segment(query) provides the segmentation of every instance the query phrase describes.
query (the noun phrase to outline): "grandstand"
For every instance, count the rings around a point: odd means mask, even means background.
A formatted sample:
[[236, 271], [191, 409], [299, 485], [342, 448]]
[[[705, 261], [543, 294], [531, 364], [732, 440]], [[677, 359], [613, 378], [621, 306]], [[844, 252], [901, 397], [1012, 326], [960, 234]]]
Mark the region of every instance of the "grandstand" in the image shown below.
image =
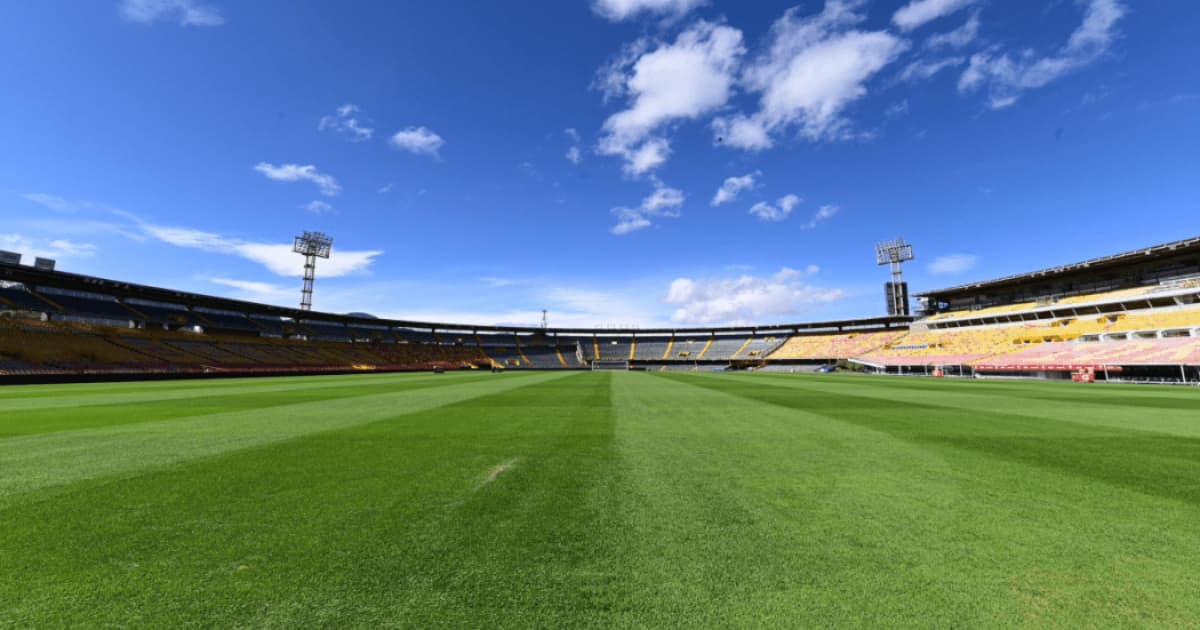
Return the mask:
[[363, 314], [337, 315], [252, 303], [12, 264], [0, 264], [0, 375], [271, 373], [427, 369], [586, 369], [596, 361], [654, 370], [782, 369], [802, 371], [836, 363], [876, 372], [963, 375], [1009, 375], [1065, 378], [1080, 370], [1098, 370], [1110, 377], [1200, 381], [1200, 239], [1191, 239], [1030, 273], [917, 294], [919, 317], [889, 317], [782, 325], [678, 329], [602, 330], [491, 326], [385, 320]]

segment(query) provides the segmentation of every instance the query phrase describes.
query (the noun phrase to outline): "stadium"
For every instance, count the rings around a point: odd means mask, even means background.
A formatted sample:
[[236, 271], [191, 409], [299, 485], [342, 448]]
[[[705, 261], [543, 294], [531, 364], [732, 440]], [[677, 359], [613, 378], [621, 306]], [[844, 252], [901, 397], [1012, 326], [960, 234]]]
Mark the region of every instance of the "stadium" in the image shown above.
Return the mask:
[[[1200, 355], [1200, 239], [1190, 239], [1016, 276], [919, 293], [919, 314], [761, 327], [636, 330], [521, 328], [383, 320], [242, 302], [20, 264], [0, 264], [0, 364], [7, 382], [102, 381], [94, 384], [10, 386], [0, 391], [0, 511], [4, 518], [4, 619], [22, 626], [52, 619], [69, 625], [218, 623], [285, 626], [336, 618], [332, 625], [668, 625], [917, 624], [936, 619], [972, 624], [1184, 624], [1196, 614], [1194, 547], [1196, 391], [1119, 382], [1195, 383]], [[906, 285], [887, 284], [888, 306], [903, 309]]]
[[1200, 628], [1200, 285], [1198, 3], [1115, 0], [587, 0], [504, 2], [101, 0], [2, 3], [0, 11], [0, 280], [0, 628]]
[[[363, 314], [331, 314], [250, 303], [21, 265], [19, 253], [7, 253], [8, 264], [0, 265], [0, 320], [7, 329], [0, 352], [0, 376], [10, 381], [77, 378], [405, 371], [437, 369], [574, 370], [578, 369], [816, 371], [838, 366], [876, 373], [946, 377], [1026, 377], [1124, 382], [1197, 383], [1200, 373], [1200, 238], [1192, 238], [1018, 275], [918, 293], [917, 316], [910, 316], [906, 282], [889, 282], [885, 288], [889, 315], [853, 320], [739, 327], [628, 330], [482, 326], [460, 322], [417, 322], [382, 320]], [[303, 299], [311, 300], [311, 282]]]

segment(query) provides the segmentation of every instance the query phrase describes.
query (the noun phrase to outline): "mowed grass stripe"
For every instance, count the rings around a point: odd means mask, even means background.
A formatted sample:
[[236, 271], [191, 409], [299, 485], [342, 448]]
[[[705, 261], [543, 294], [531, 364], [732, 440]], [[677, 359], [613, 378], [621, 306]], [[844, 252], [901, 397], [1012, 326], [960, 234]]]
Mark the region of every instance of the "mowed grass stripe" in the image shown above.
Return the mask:
[[1140, 407], [1137, 402], [1147, 394], [1130, 391], [1133, 386], [1032, 381], [993, 382], [977, 380], [945, 379], [923, 379], [853, 375], [730, 374], [706, 376], [736, 383], [745, 382], [836, 395], [867, 397], [894, 402], [898, 405], [938, 406], [960, 411], [966, 419], [976, 410], [997, 410], [1034, 419], [1106, 427], [1123, 430], [1167, 434], [1188, 437], [1200, 437], [1200, 392], [1194, 388], [1147, 386], [1149, 392], [1155, 392], [1163, 398]]
[[[745, 412], [728, 411], [757, 431], [762, 418], [790, 410], [807, 427], [825, 430], [830, 422], [878, 439], [796, 453], [795, 457], [833, 464], [830, 469], [812, 468], [814, 480], [835, 484], [831, 491], [845, 506], [821, 516], [832, 528], [802, 544], [817, 545], [849, 560], [864, 552], [878, 560], [874, 574], [863, 564], [864, 573], [845, 582], [865, 593], [866, 603], [847, 591], [838, 600], [847, 609], [827, 620], [859, 619], [855, 610], [876, 610], [882, 617], [867, 621], [871, 625], [973, 625], [1011, 626], [1015, 623], [1053, 626], [1186, 625], [1200, 617], [1200, 576], [1192, 569], [1200, 559], [1200, 550], [1191, 541], [1200, 535], [1200, 513], [1189, 478], [1200, 476], [1200, 459], [1193, 458], [1191, 443], [1173, 451], [1170, 437], [1156, 456], [1137, 452], [1142, 433], [1125, 434], [1099, 427], [1110, 439], [1087, 439], [1077, 425], [1071, 433], [1048, 428], [1036, 454], [998, 456], [988, 444], [1011, 442], [995, 426], [1025, 419], [981, 409], [968, 417], [947, 407], [894, 404], [870, 389], [876, 379], [859, 380], [864, 396], [838, 396], [759, 385], [760, 379], [733, 379], [712, 375], [667, 375], [655, 377], [725, 394], [742, 402]], [[763, 490], [765, 499], [777, 502], [786, 490], [761, 483], [769, 474], [761, 471], [747, 476], [751, 491]], [[857, 475], [854, 470], [875, 464], [885, 471], [891, 460], [905, 453], [916, 460], [900, 460], [895, 471], [882, 475]], [[744, 457], [748, 465], [779, 466], [783, 456]], [[813, 581], [836, 580], [836, 568], [826, 567]], [[1149, 473], [1165, 460], [1174, 463], [1157, 480]], [[970, 437], [972, 425], [993, 425]], [[946, 612], [951, 613], [942, 624], [927, 622]], [[954, 609], [954, 602], [979, 609]], [[798, 477], [796, 487], [811, 482]], [[936, 601], [954, 593], [952, 601]]]
[[0, 512], [7, 535], [0, 540], [0, 625], [102, 625], [254, 627], [570, 627], [620, 624], [628, 588], [618, 544], [628, 531], [622, 523], [607, 374], [526, 380], [527, 386], [381, 421], [184, 464]]
[[[712, 376], [686, 377], [692, 384], [767, 403], [796, 409], [815, 410], [913, 443], [934, 444], [971, 451], [976, 454], [1059, 471], [1095, 482], [1111, 484], [1200, 506], [1200, 439], [1117, 428], [1110, 422], [1090, 425], [1086, 411], [1081, 418], [1054, 420], [1040, 407], [1057, 406], [1039, 399], [1011, 398], [1002, 406], [990, 400], [967, 413], [935, 403], [899, 407], [866, 388], [856, 396], [807, 387], [779, 387], [777, 382], [746, 382]], [[1120, 407], [1107, 413], [1130, 412]], [[1191, 423], [1200, 423], [1200, 417], [1193, 417]]]
[[353, 426], [564, 377], [565, 373], [499, 374], [483, 381], [467, 376], [460, 383], [458, 375], [443, 375], [445, 386], [407, 390], [403, 386], [405, 375], [393, 376], [399, 388], [395, 392], [278, 406], [267, 409], [250, 409], [198, 416], [57, 433], [12, 437], [0, 441], [0, 509], [37, 490], [92, 479], [131, 474], [192, 459], [296, 438], [311, 433]]
[[[443, 377], [427, 373], [404, 374], [362, 374], [292, 377], [258, 377], [235, 379], [204, 379], [188, 381], [160, 381], [136, 383], [112, 383], [100, 388], [90, 384], [43, 385], [17, 386], [34, 394], [9, 398], [0, 397], [0, 413], [17, 412], [39, 409], [53, 409], [71, 407], [80, 407], [160, 400], [166, 401], [190, 398], [213, 391], [248, 393], [264, 393], [345, 387], [349, 384], [365, 385], [373, 383], [391, 383], [398, 376], [414, 380], [436, 380]], [[10, 388], [0, 386], [0, 395]]]
[[[952, 528], [954, 515], [934, 510], [961, 500], [958, 486], [940, 456], [883, 434], [814, 413], [751, 401], [716, 390], [694, 387], [688, 380], [627, 373], [614, 381], [618, 445], [636, 496], [630, 501], [631, 543], [636, 549], [636, 595], [647, 627], [769, 627], [963, 625], [982, 619], [1018, 619], [1015, 605], [1002, 599], [1003, 587], [989, 586], [990, 599], [976, 601], [981, 589], [963, 590], [948, 582], [962, 576], [940, 575], [940, 561], [947, 549], [928, 545], [930, 534]], [[922, 593], [919, 603], [911, 601], [914, 588]]]
[[249, 409], [265, 410], [275, 406], [291, 405], [415, 389], [461, 384], [492, 378], [491, 374], [471, 373], [452, 377], [391, 379], [360, 382], [351, 379], [317, 386], [288, 385], [275, 388], [255, 388], [249, 392], [242, 388], [216, 384], [204, 390], [189, 390], [187, 397], [154, 395], [150, 398], [72, 407], [68, 412], [59, 406], [8, 412], [0, 417], [0, 440], [7, 437], [149, 422]]

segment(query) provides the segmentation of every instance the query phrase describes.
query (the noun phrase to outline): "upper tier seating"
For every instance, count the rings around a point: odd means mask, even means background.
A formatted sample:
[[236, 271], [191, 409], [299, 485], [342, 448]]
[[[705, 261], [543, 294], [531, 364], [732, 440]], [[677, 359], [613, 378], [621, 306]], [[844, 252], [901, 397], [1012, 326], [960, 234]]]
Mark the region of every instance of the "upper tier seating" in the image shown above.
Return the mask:
[[201, 318], [201, 325], [208, 327], [229, 330], [233, 330], [249, 332], [257, 332], [262, 329], [243, 315], [239, 315], [213, 312], [197, 311], [196, 313], [197, 317]]
[[137, 319], [154, 324], [164, 324], [175, 326], [201, 325], [201, 321], [194, 317], [185, 308], [171, 308], [155, 305], [126, 302], [124, 306], [138, 315]]
[[140, 318], [113, 298], [101, 297], [93, 297], [52, 293], [46, 293], [45, 297], [62, 307], [66, 314], [78, 317], [122, 321], [130, 321]]
[[57, 309], [44, 300], [22, 288], [6, 288], [0, 287], [0, 309], [25, 310], [40, 312], [48, 312], [57, 311]]

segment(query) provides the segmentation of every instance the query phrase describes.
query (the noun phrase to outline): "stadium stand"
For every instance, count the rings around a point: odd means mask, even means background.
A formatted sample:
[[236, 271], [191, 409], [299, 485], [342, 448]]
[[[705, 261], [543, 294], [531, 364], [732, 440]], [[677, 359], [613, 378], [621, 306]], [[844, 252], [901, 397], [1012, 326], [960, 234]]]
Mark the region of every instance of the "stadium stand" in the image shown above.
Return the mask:
[[0, 306], [15, 310], [27, 310], [33, 312], [59, 311], [59, 309], [25, 288], [19, 287], [0, 287]]
[[799, 335], [788, 338], [770, 357], [774, 359], [809, 360], [830, 360], [855, 358], [883, 347], [904, 335], [907, 331], [855, 332], [857, 333]]
[[183, 306], [157, 303], [141, 300], [132, 299], [125, 301], [122, 305], [134, 314], [137, 320], [145, 324], [155, 324], [175, 327], [194, 326], [202, 325], [200, 320], [195, 317]]
[[633, 341], [632, 337], [624, 336], [620, 337], [602, 336], [598, 336], [596, 339], [599, 346], [599, 354], [604, 359], [618, 360], [629, 359], [631, 355]]
[[39, 293], [59, 306], [63, 312], [63, 316], [75, 319], [91, 319], [118, 322], [122, 321], [126, 322], [133, 321], [137, 316], [134, 312], [126, 308], [113, 297], [79, 292], [69, 293], [52, 289], [41, 289]]
[[718, 360], [725, 361], [729, 360], [745, 346], [750, 339], [750, 336], [743, 334], [738, 335], [724, 335], [714, 336], [706, 351], [702, 354], [700, 358], [711, 360]]
[[1119, 341], [1049, 343], [1028, 347], [976, 366], [985, 370], [1003, 368], [1009, 371], [1024, 371], [1049, 366], [1065, 366], [1072, 368], [1083, 366], [1128, 366], [1151, 365], [1161, 366], [1182, 365], [1200, 365], [1200, 345], [1195, 338], [1177, 337], [1173, 338], [1140, 339]]
[[739, 360], [750, 360], [763, 359], [783, 345], [789, 337], [785, 334], [768, 334], [766, 335], [756, 336], [749, 338], [743, 346], [732, 358]]
[[217, 330], [222, 330], [246, 332], [258, 332], [263, 330], [243, 314], [197, 308], [194, 313], [198, 316], [205, 327]]
[[558, 329], [512, 326], [472, 326], [381, 320], [365, 314], [337, 315], [225, 299], [5, 263], [0, 265], [0, 371], [12, 374], [275, 372], [488, 367], [494, 365], [517, 369], [588, 368], [594, 360], [651, 370], [769, 369], [809, 371], [849, 361], [874, 371], [930, 373], [932, 367], [954, 368], [953, 374], [1012, 372], [1062, 372], [1100, 364], [1115, 371], [1174, 366], [1183, 380], [1200, 364], [1200, 239], [1192, 239], [1042, 271], [919, 294], [921, 318], [891, 317], [759, 327], [623, 330]]
[[675, 336], [670, 355], [666, 359], [693, 361], [700, 359], [703, 352], [707, 349], [708, 345], [711, 340], [711, 336], [701, 337], [693, 337]]
[[671, 336], [637, 336], [636, 351], [634, 359], [638, 360], [657, 361], [663, 360], [666, 356], [671, 343]]

